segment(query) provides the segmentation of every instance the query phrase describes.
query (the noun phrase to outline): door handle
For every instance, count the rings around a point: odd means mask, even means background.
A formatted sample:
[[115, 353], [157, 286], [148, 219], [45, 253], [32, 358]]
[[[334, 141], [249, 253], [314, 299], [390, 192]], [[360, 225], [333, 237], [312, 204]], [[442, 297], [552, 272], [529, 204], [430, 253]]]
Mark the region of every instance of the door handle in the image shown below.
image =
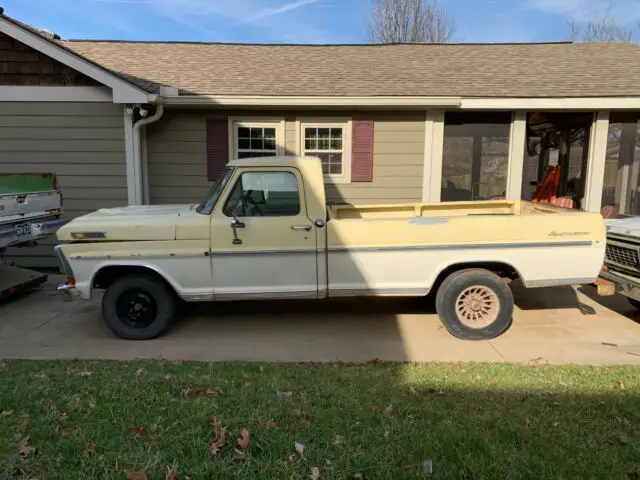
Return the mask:
[[292, 230], [297, 231], [304, 231], [308, 232], [311, 231], [312, 227], [311, 225], [292, 225], [291, 228]]

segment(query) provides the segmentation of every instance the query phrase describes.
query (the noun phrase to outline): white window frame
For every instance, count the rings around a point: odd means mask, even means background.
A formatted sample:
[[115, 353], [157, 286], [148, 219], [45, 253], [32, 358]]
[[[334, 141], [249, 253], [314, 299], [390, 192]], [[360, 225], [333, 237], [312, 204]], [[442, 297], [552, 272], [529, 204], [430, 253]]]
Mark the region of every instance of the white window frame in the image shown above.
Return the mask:
[[281, 117], [228, 117], [229, 153], [229, 160], [233, 160], [238, 158], [238, 150], [236, 140], [237, 136], [236, 132], [239, 127], [250, 128], [275, 128], [276, 132], [276, 156], [280, 156], [285, 154], [285, 119]]
[[[305, 128], [343, 128], [343, 133], [342, 152], [343, 170], [343, 174], [324, 174], [325, 181], [335, 184], [347, 184], [351, 183], [352, 144], [352, 119], [344, 117], [342, 118], [301, 118], [297, 119], [296, 127], [297, 131], [297, 142], [299, 149], [300, 155], [304, 156], [307, 154], [305, 148]], [[308, 154], [313, 156], [313, 153]]]

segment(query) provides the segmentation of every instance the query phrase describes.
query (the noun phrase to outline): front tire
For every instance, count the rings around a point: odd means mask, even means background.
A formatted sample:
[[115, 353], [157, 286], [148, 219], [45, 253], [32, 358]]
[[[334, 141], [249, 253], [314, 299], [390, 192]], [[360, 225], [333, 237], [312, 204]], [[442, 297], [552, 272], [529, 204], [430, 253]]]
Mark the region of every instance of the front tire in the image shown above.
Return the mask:
[[481, 269], [468, 269], [455, 272], [448, 276], [437, 291], [436, 300], [436, 310], [444, 326], [453, 335], [464, 340], [486, 340], [494, 338], [505, 332], [511, 326], [514, 303], [512, 292], [499, 276], [489, 271]]
[[177, 303], [175, 293], [160, 279], [149, 275], [135, 274], [125, 276], [114, 281], [107, 289], [102, 301], [102, 311], [104, 320], [110, 329], [119, 337], [130, 340], [147, 340], [160, 336], [169, 329], [175, 316]]

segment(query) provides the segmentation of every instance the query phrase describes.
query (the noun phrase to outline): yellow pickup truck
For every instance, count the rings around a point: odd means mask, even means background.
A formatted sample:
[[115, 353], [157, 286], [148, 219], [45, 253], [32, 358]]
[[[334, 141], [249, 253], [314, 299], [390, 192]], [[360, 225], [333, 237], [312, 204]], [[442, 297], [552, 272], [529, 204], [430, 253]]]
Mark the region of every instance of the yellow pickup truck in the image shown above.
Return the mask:
[[497, 337], [510, 326], [514, 304], [507, 280], [519, 278], [528, 287], [590, 283], [596, 280], [602, 266], [605, 248], [605, 227], [600, 215], [523, 202], [501, 201], [353, 206], [347, 205], [326, 206], [322, 166], [318, 158], [289, 156], [232, 160], [199, 205], [138, 206], [104, 209], [75, 219], [57, 231], [61, 244], [55, 249], [68, 281], [58, 289], [69, 297], [91, 298], [95, 289], [105, 289], [102, 304], [103, 318], [115, 334], [126, 339], [148, 339], [161, 335], [172, 325], [179, 299], [190, 301], [302, 298], [315, 299], [351, 296], [423, 296], [435, 291], [437, 312], [446, 328], [457, 337], [476, 340]]

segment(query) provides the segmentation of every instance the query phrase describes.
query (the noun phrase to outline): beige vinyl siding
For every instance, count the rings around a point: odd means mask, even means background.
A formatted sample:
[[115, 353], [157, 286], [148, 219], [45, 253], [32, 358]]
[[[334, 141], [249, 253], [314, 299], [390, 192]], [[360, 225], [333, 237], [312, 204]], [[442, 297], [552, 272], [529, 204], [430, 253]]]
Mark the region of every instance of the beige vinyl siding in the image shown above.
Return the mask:
[[327, 201], [355, 203], [383, 203], [421, 201], [422, 190], [425, 112], [312, 112], [304, 111], [294, 112], [262, 111], [258, 114], [254, 111], [203, 111], [193, 112], [169, 110], [161, 121], [148, 127], [147, 145], [150, 199], [152, 204], [173, 203], [194, 203], [199, 201], [211, 185], [206, 176], [206, 118], [247, 117], [257, 118], [261, 116], [285, 118], [284, 142], [286, 154], [298, 154], [299, 143], [296, 119], [348, 118], [374, 120], [374, 181], [341, 185], [327, 184]]
[[204, 112], [185, 112], [168, 110], [159, 122], [147, 126], [147, 147], [148, 175], [150, 204], [197, 203], [209, 188], [211, 183], [207, 180], [206, 137], [206, 118], [216, 115], [208, 115]]
[[422, 201], [422, 191], [425, 129], [425, 112], [359, 112], [351, 115], [353, 119], [374, 120], [374, 135], [373, 182], [353, 182], [349, 184], [326, 185], [327, 202], [342, 202], [358, 204], [409, 202]]
[[[127, 204], [127, 187], [123, 116], [123, 108], [112, 104], [82, 103], [12, 103], [0, 103], [0, 173], [28, 173], [51, 172], [57, 175], [59, 186], [63, 194], [64, 218], [69, 219], [105, 207], [123, 206]], [[55, 243], [55, 237], [49, 237], [34, 248], [11, 248], [7, 250], [7, 258], [25, 267], [57, 267], [52, 247]]]

